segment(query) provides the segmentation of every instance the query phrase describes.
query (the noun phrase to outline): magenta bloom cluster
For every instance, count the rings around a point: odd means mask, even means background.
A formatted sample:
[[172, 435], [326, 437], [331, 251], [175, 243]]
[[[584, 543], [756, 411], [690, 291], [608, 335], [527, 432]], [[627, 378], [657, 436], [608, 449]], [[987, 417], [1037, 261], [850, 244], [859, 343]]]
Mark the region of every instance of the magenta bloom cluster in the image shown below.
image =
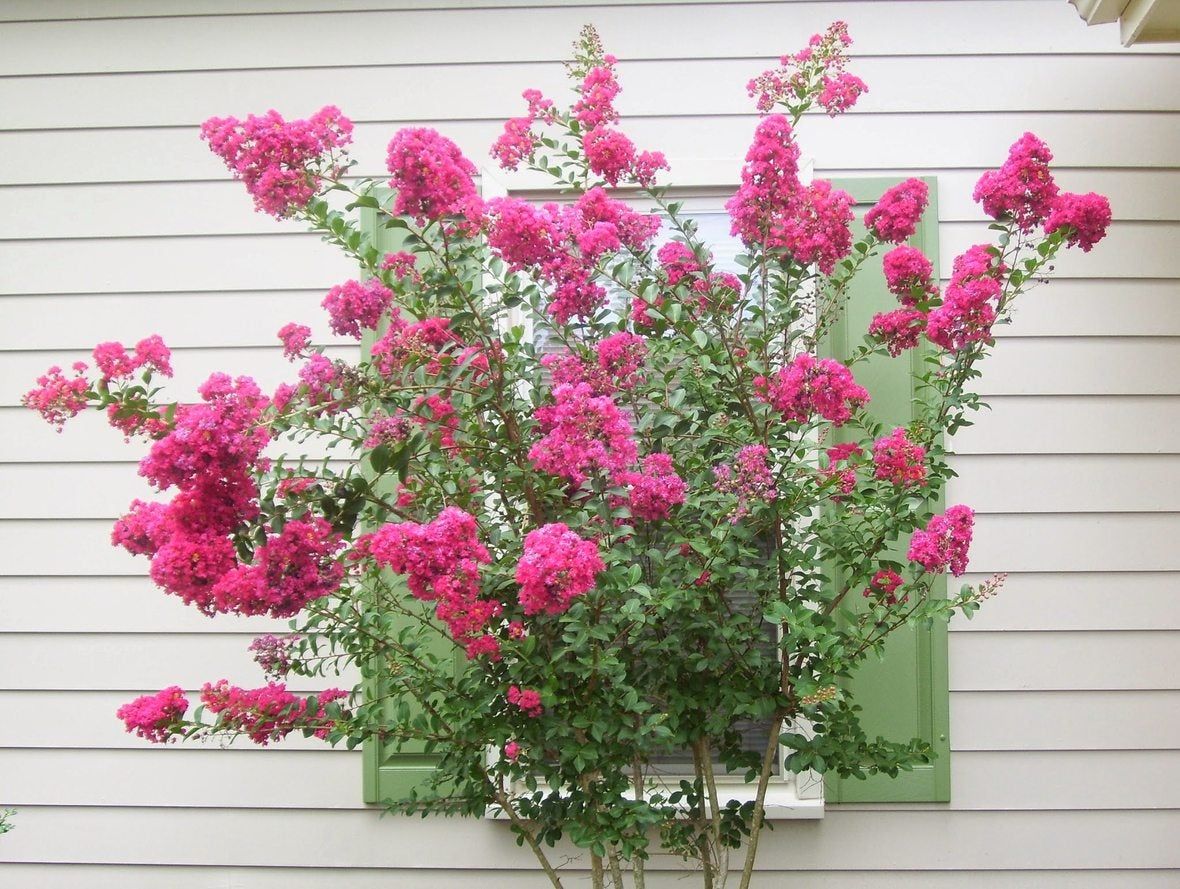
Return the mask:
[[353, 125], [335, 106], [325, 106], [308, 120], [285, 121], [274, 109], [261, 116], [250, 115], [244, 122], [234, 118], [211, 118], [202, 125], [201, 136], [235, 176], [242, 181], [253, 198], [257, 210], [282, 218], [307, 205], [318, 189], [317, 174], [327, 172], [334, 175], [334, 171], [321, 169], [335, 151], [344, 149], [351, 141]]
[[327, 714], [325, 705], [348, 697], [348, 693], [340, 689], [330, 688], [316, 694], [314, 704], [309, 698], [296, 696], [287, 690], [283, 682], [271, 682], [262, 687], [250, 689], [233, 686], [223, 679], [215, 683], [206, 683], [202, 689], [201, 700], [208, 712], [215, 714], [222, 729], [231, 732], [244, 734], [257, 744], [265, 746], [271, 742], [281, 740], [295, 730], [309, 730], [316, 738], [325, 739], [335, 723]]
[[972, 540], [975, 511], [964, 505], [956, 505], [948, 508], [944, 513], [931, 518], [925, 529], [917, 531], [912, 535], [906, 558], [920, 565], [928, 573], [940, 573], [949, 569], [957, 577], [966, 572], [968, 561], [968, 551]]
[[139, 697], [119, 708], [116, 714], [118, 718], [124, 721], [127, 731], [153, 743], [164, 743], [174, 738], [179, 728], [178, 724], [183, 718], [189, 707], [189, 702], [180, 686], [170, 686], [154, 694]]
[[455, 640], [466, 647], [469, 658], [484, 654], [498, 656], [499, 644], [488, 630], [490, 623], [504, 610], [500, 601], [483, 596], [481, 590], [481, 567], [492, 561], [489, 552], [480, 541], [476, 518], [456, 507], [447, 507], [431, 522], [423, 524], [408, 522], [387, 524], [357, 540], [357, 556], [370, 556], [375, 564], [405, 576], [410, 594], [423, 601], [436, 602], [436, 616], [444, 623]]
[[593, 280], [598, 261], [607, 253], [623, 248], [641, 253], [659, 230], [659, 217], [634, 211], [626, 204], [610, 197], [600, 188], [592, 188], [571, 205], [547, 204], [540, 207], [519, 198], [499, 198], [489, 201], [488, 244], [516, 271], [528, 271], [550, 287], [548, 311], [558, 323], [564, 324], [575, 318], [588, 319], [606, 303], [606, 290]]
[[839, 427], [851, 419], [853, 410], [867, 403], [870, 399], [867, 390], [857, 384], [848, 368], [834, 359], [826, 358], [818, 359], [809, 353], [801, 353], [786, 367], [781, 369], [771, 378], [759, 376], [754, 379], [757, 396], [783, 415], [785, 420], [798, 423], [810, 422], [817, 414]]
[[853, 219], [851, 196], [821, 179], [804, 187], [798, 177], [799, 149], [793, 138], [792, 128], [786, 115], [776, 114], [765, 117], [758, 125], [741, 174], [741, 185], [726, 205], [732, 221], [731, 232], [749, 245], [762, 245], [769, 249], [785, 250], [801, 265], [815, 264], [826, 274], [831, 274], [837, 262], [850, 252], [852, 240], [850, 225]]
[[515, 571], [515, 579], [520, 586], [519, 601], [525, 615], [546, 614], [560, 614], [568, 610], [573, 600], [593, 588], [597, 574], [605, 569], [596, 542], [582, 538], [563, 523], [549, 523], [531, 532], [524, 538], [523, 553]]

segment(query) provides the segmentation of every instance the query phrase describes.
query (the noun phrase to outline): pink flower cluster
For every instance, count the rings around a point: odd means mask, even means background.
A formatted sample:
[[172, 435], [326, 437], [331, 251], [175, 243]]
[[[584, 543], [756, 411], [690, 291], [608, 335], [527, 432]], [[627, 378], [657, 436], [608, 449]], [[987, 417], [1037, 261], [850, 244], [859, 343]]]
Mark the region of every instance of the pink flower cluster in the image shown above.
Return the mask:
[[816, 413], [840, 427], [851, 418], [853, 409], [865, 405], [869, 400], [869, 393], [856, 383], [848, 368], [831, 358], [817, 359], [809, 353], [800, 353], [787, 368], [782, 368], [771, 378], [755, 377], [756, 396], [782, 413], [786, 421], [808, 423]]
[[331, 687], [316, 695], [314, 707], [309, 698], [298, 697], [287, 690], [284, 683], [272, 682], [261, 688], [247, 689], [229, 685], [227, 680], [222, 679], [215, 684], [207, 682], [202, 688], [201, 699], [206, 708], [218, 717], [217, 727], [221, 730], [246, 734], [254, 742], [264, 746], [273, 741], [281, 740], [295, 730], [310, 730], [316, 738], [325, 739], [334, 726], [334, 720], [327, 715], [325, 705], [348, 697], [348, 692]]
[[244, 122], [234, 118], [209, 118], [201, 126], [201, 137], [223, 161], [236, 178], [242, 181], [253, 198], [257, 210], [282, 218], [307, 205], [316, 192], [316, 175], [325, 172], [335, 177], [337, 171], [322, 169], [336, 149], [343, 149], [351, 142], [352, 124], [335, 106], [325, 106], [308, 120], [285, 121], [274, 109], [261, 116], [250, 115]]
[[363, 282], [351, 280], [330, 289], [322, 304], [329, 314], [331, 329], [337, 334], [359, 339], [363, 329], [375, 329], [393, 302], [394, 294], [376, 277]]
[[278, 331], [277, 336], [283, 344], [283, 355], [289, 360], [294, 360], [302, 356], [310, 348], [311, 329], [306, 326], [292, 322], [285, 325]]
[[596, 575], [605, 569], [596, 542], [582, 538], [563, 523], [550, 523], [530, 532], [524, 539], [522, 556], [516, 567], [515, 578], [520, 587], [519, 601], [526, 616], [541, 613], [554, 615], [563, 613], [568, 610], [573, 600], [594, 587]]
[[392, 212], [396, 215], [410, 215], [420, 224], [449, 217], [465, 217], [465, 229], [478, 228], [482, 206], [474, 181], [477, 170], [470, 160], [464, 157], [456, 144], [431, 128], [412, 127], [399, 130], [387, 146], [387, 168], [391, 175], [389, 185], [397, 192]]
[[676, 473], [671, 457], [663, 453], [652, 453], [642, 461], [642, 472], [625, 471], [615, 474], [614, 482], [629, 488], [628, 502], [631, 513], [634, 517], [649, 521], [661, 520], [667, 517], [673, 507], [684, 502], [687, 488], [683, 479]]
[[526, 89], [522, 95], [529, 107], [526, 116], [509, 119], [505, 124], [504, 131], [492, 146], [490, 153], [499, 163], [502, 169], [517, 170], [521, 163], [531, 159], [535, 150], [539, 144], [539, 137], [534, 133], [532, 127], [539, 121], [552, 122], [554, 114], [552, 101], [543, 97], [541, 93], [534, 89]]
[[589, 472], [603, 470], [612, 473], [624, 470], [636, 461], [637, 451], [630, 424], [609, 396], [596, 394], [592, 386], [585, 383], [557, 385], [553, 390], [554, 405], [537, 408], [535, 415], [544, 436], [530, 448], [529, 458], [539, 471], [566, 478], [576, 486], [587, 480]]
[[139, 341], [136, 345], [133, 354], [129, 354], [124, 346], [117, 342], [107, 342], [97, 345], [93, 352], [96, 367], [102, 375], [102, 382], [108, 384], [116, 380], [128, 379], [141, 370], [148, 373], [157, 373], [168, 377], [172, 376], [171, 353], [159, 335], [153, 335]]
[[785, 115], [766, 116], [759, 124], [742, 170], [742, 183], [726, 205], [732, 221], [731, 232], [748, 245], [761, 244], [770, 249], [784, 249], [801, 265], [816, 263], [825, 274], [831, 274], [837, 262], [849, 253], [851, 247], [852, 197], [823, 180], [817, 180], [804, 188], [798, 178], [799, 148], [794, 142], [790, 124]]
[[606, 303], [606, 290], [593, 281], [596, 265], [603, 256], [624, 248], [636, 254], [643, 251], [659, 229], [660, 222], [658, 216], [633, 212], [624, 202], [611, 199], [602, 188], [592, 188], [571, 205], [546, 204], [540, 207], [518, 198], [499, 198], [488, 202], [491, 213], [488, 242], [514, 271], [528, 270], [553, 289], [547, 310], [561, 325], [576, 317], [586, 319]]
[[854, 457], [860, 457], [864, 452], [858, 444], [849, 442], [836, 445], [827, 449], [825, 453], [828, 459], [828, 467], [820, 472], [822, 479], [836, 479], [837, 492], [831, 495], [832, 500], [837, 501], [851, 493], [855, 489], [857, 482], [857, 468], [852, 462]]
[[1111, 207], [1108, 199], [1096, 193], [1078, 194], [1062, 192], [1055, 199], [1044, 228], [1046, 234], [1051, 234], [1059, 230], [1065, 230], [1067, 246], [1080, 246], [1083, 252], [1089, 252], [1095, 244], [1104, 238], [1112, 219]]
[[178, 728], [178, 724], [183, 718], [190, 704], [180, 687], [171, 686], [151, 695], [142, 696], [120, 707], [116, 714], [118, 718], [124, 721], [127, 732], [135, 734], [151, 743], [164, 743], [174, 738]]
[[291, 617], [312, 601], [336, 591], [343, 577], [343, 567], [335, 557], [344, 544], [327, 521], [318, 517], [288, 521], [279, 533], [268, 535], [266, 542], [256, 547], [251, 565], [240, 565], [226, 572], [214, 585], [211, 590], [215, 611], [248, 615], [266, 614], [275, 617]]
[[248, 648], [256, 662], [268, 677], [281, 678], [289, 673], [293, 664], [294, 647], [301, 639], [300, 635], [279, 637], [272, 634], [266, 634], [254, 639]]
[[117, 523], [112, 534], [112, 543], [151, 558], [150, 573], [156, 584], [209, 614], [222, 610], [260, 613], [255, 602], [237, 602], [213, 592], [220, 579], [238, 565], [230, 534], [258, 514], [258, 490], [253, 476], [270, 435], [256, 423], [268, 403], [254, 382], [245, 376], [235, 380], [217, 373], [199, 388], [204, 402], [179, 407], [173, 429], [155, 443], [140, 465], [140, 474], [162, 490], [173, 486], [180, 490], [169, 504], [133, 502], [131, 512]]
[[85, 409], [88, 405], [89, 380], [83, 375], [87, 369], [86, 363], [80, 361], [73, 364], [74, 377], [65, 377], [60, 366], [52, 366], [36, 380], [37, 385], [22, 397], [22, 405], [36, 411], [60, 433], [65, 422]]
[[1058, 190], [1048, 166], [1053, 156], [1047, 145], [1033, 134], [1027, 132], [1010, 147], [1008, 158], [998, 170], [984, 172], [974, 188], [973, 199], [982, 204], [985, 213], [995, 219], [1011, 219], [1022, 232], [1030, 232], [1046, 220], [1052, 210]]
[[974, 519], [974, 512], [968, 506], [956, 505], [948, 508], [943, 514], [933, 516], [924, 530], [917, 531], [912, 535], [907, 558], [920, 565], [928, 573], [940, 573], [949, 569], [953, 575], [959, 576], [966, 572], [968, 561], [968, 551], [972, 538]]
[[490, 622], [502, 612], [501, 602], [481, 597], [480, 566], [492, 561], [488, 551], [479, 541], [477, 523], [473, 516], [455, 507], [447, 507], [432, 521], [426, 524], [410, 522], [386, 525], [357, 539], [357, 556], [370, 555], [376, 565], [406, 576], [408, 589], [414, 597], [426, 602], [436, 602], [436, 617], [446, 624], [451, 636], [466, 648], [468, 657], [474, 658], [480, 654], [499, 655], [499, 643], [487, 630]]
[[868, 586], [863, 592], [864, 598], [873, 598], [886, 605], [894, 605], [904, 601], [908, 597], [903, 596], [899, 601], [895, 591], [903, 584], [903, 579], [897, 572], [891, 569], [881, 569], [876, 572], [871, 579]]
[[416, 269], [417, 258], [415, 254], [403, 251], [385, 254], [381, 262], [381, 270], [393, 272], [393, 277], [397, 279], [409, 279], [416, 282], [421, 280], [421, 275]]
[[882, 262], [887, 288], [891, 293], [897, 296], [900, 303], [907, 308], [913, 308], [938, 294], [937, 286], [933, 281], [933, 266], [930, 260], [918, 249], [905, 245], [901, 245], [894, 248], [884, 255]]
[[[506, 697], [508, 703], [518, 708], [527, 716], [531, 718], [538, 718], [543, 711], [543, 707], [540, 694], [534, 689], [522, 689], [515, 685], [510, 685]], [[515, 754], [519, 755], [519, 745], [515, 745], [516, 749]], [[508, 755], [508, 745], [504, 749]], [[514, 759], [516, 755], [509, 755]]]
[[364, 442], [364, 446], [368, 448], [375, 448], [381, 445], [399, 443], [404, 441], [408, 438], [412, 428], [409, 420], [404, 415], [377, 415], [370, 420], [369, 433]]
[[899, 356], [903, 351], [917, 346], [926, 327], [927, 315], [920, 310], [909, 308], [900, 308], [888, 312], [876, 314], [870, 322], [869, 334], [885, 343], [889, 354], [893, 357]]
[[898, 426], [890, 434], [879, 439], [874, 443], [872, 455], [875, 468], [874, 479], [885, 481], [899, 487], [911, 487], [925, 484], [927, 473], [925, 462], [926, 452], [922, 446], [909, 440], [906, 429]]
[[810, 38], [808, 46], [794, 54], [784, 55], [780, 60], [780, 67], [763, 72], [746, 85], [750, 97], [757, 97], [757, 109], [765, 114], [778, 104], [794, 109], [800, 107], [811, 92], [818, 90], [817, 101], [831, 117], [841, 113], [854, 105], [861, 94], [868, 91], [867, 86], [857, 77], [844, 71], [847, 61], [844, 49], [852, 43], [845, 23], [836, 21], [822, 34], [815, 34]]
[[[742, 289], [741, 280], [729, 272], [705, 272], [706, 267], [685, 243], [678, 241], [668, 241], [657, 252], [657, 258], [672, 289], [685, 284], [695, 295], [696, 305], [689, 305], [690, 313], [705, 310], [711, 306], [721, 308], [732, 302]], [[649, 306], [661, 307], [665, 296], [658, 291], [648, 298], [637, 296], [632, 299], [631, 319], [639, 327], [649, 327], [655, 320], [648, 312]]]
[[864, 216], [865, 226], [882, 241], [899, 244], [913, 235], [928, 203], [928, 186], [920, 179], [910, 178], [887, 190], [876, 204]]
[[1007, 270], [993, 258], [992, 249], [986, 245], [975, 245], [955, 259], [951, 278], [946, 288], [941, 305], [931, 310], [926, 321], [926, 335], [930, 341], [950, 351], [957, 351], [974, 342], [986, 341], [990, 338], [992, 325], [996, 319], [999, 300], [1002, 293], [1001, 275]]
[[732, 465], [724, 463], [714, 466], [715, 486], [721, 492], [737, 495], [738, 504], [730, 518], [734, 524], [750, 512], [750, 504], [754, 502], [772, 502], [777, 499], [777, 486], [768, 462], [770, 450], [762, 445], [748, 445], [739, 450]]
[[641, 337], [624, 331], [602, 339], [595, 347], [596, 359], [592, 364], [571, 353], [549, 354], [542, 357], [541, 364], [550, 370], [554, 386], [586, 384], [591, 387], [595, 395], [609, 395], [620, 390], [631, 390], [643, 380], [640, 371], [647, 354], [646, 341]]

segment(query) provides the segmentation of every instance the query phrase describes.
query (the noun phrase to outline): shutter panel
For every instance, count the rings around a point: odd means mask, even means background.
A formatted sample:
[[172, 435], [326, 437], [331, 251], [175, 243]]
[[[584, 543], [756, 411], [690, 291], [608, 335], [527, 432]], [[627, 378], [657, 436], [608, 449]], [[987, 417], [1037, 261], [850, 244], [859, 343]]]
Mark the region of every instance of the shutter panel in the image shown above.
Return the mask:
[[[380, 803], [387, 800], [399, 801], [407, 799], [411, 793], [426, 788], [441, 757], [435, 753], [426, 753], [425, 742], [383, 742], [376, 738], [367, 738], [363, 745], [363, 798], [366, 803]], [[406, 233], [404, 229], [392, 229], [379, 225], [377, 211], [370, 208], [361, 208], [361, 229], [383, 254], [403, 250]], [[366, 701], [382, 700], [388, 724], [396, 723], [396, 712], [404, 699], [390, 695], [391, 687], [377, 668], [363, 682], [363, 693]], [[362, 353], [366, 355], [377, 338], [377, 333], [366, 332], [361, 344]], [[440, 656], [452, 647], [439, 629], [437, 648], [430, 646]], [[383, 206], [388, 206], [393, 194], [389, 189], [379, 189], [376, 194]], [[408, 590], [401, 584], [405, 596], [409, 596]], [[399, 617], [400, 621], [409, 623], [409, 618]], [[418, 706], [410, 701], [411, 710]], [[456, 670], [460, 666], [456, 656]]]
[[[937, 756], [933, 762], [892, 778], [880, 774], [864, 780], [830, 777], [825, 784], [828, 802], [938, 802], [950, 799], [947, 626], [942, 623], [930, 628], [901, 628], [888, 639], [882, 661], [870, 656], [848, 684], [861, 711], [863, 729], [870, 739], [880, 735], [897, 742], [917, 737], [929, 742]], [[870, 411], [889, 427], [910, 423], [913, 417], [913, 374], [920, 371], [929, 346], [926, 342], [897, 358], [877, 357], [856, 367], [855, 378], [871, 393]], [[846, 311], [822, 351], [841, 361], [862, 341], [874, 314], [897, 307], [896, 298], [887, 291], [879, 261], [867, 263], [853, 282]], [[921, 250], [934, 263], [936, 280], [938, 263], [937, 190], [935, 178], [925, 178], [930, 190], [930, 204], [909, 244]], [[856, 202], [857, 226], [865, 213], [897, 179], [834, 179], [834, 185], [849, 192]], [[906, 536], [887, 551], [891, 557], [905, 562]], [[946, 595], [945, 577], [934, 588], [935, 594]], [[852, 594], [851, 609], [862, 607], [863, 598]], [[930, 505], [936, 511], [943, 510], [942, 496]]]

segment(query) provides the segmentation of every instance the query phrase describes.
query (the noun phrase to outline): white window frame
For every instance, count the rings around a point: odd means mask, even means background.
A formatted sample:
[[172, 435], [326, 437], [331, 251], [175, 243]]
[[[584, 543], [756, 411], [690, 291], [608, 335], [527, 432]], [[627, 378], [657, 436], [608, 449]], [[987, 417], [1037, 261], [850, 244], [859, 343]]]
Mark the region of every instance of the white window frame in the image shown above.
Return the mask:
[[[824, 818], [825, 810], [824, 782], [822, 776], [810, 769], [797, 774], [787, 772], [785, 764], [789, 749], [780, 744], [778, 754], [778, 772], [771, 777], [764, 800], [765, 818], [773, 820], [811, 820]], [[715, 192], [731, 194], [738, 185], [737, 175], [741, 165], [738, 158], [683, 158], [669, 160], [676, 177], [676, 191], [688, 193], [682, 198], [686, 203], [707, 202], [706, 193]], [[505, 174], [499, 170], [484, 166], [480, 171], [481, 194], [485, 199], [510, 196], [521, 193], [531, 199], [552, 191], [554, 199], [560, 197], [556, 190], [536, 181], [535, 174]], [[717, 775], [718, 792], [728, 801], [751, 802], [756, 799], [757, 782], [746, 783], [739, 776]], [[692, 775], [651, 776], [646, 782], [648, 789], [676, 790], [681, 779]], [[531, 326], [521, 309], [515, 308], [509, 311], [507, 322], [509, 326], [525, 324], [527, 331]], [[510, 816], [498, 806], [488, 806], [484, 819], [508, 821]], [[780, 731], [790, 730], [811, 737], [810, 724], [800, 721], [780, 727]], [[800, 162], [800, 178], [807, 184], [813, 176], [813, 164], [809, 158]], [[513, 781], [507, 789], [510, 796], [523, 796], [529, 792], [522, 781]], [[499, 749], [489, 746], [487, 753], [489, 765], [497, 765], [500, 755]]]

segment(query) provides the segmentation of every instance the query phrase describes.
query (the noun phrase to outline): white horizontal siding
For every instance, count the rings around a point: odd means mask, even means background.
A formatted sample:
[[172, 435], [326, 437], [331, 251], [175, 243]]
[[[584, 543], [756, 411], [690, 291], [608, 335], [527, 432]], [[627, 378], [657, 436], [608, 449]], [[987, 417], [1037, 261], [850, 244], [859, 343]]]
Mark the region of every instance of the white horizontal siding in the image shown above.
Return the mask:
[[[477, 886], [481, 869], [531, 869], [531, 854], [516, 847], [504, 823], [443, 821], [447, 834], [440, 840], [438, 821], [415, 818], [391, 820], [360, 811], [141, 808], [25, 807], [20, 831], [5, 837], [8, 862], [48, 862], [174, 864], [210, 866], [266, 866], [347, 868], [388, 867], [428, 872], [432, 869], [470, 870], [469, 882]], [[1173, 810], [1026, 811], [971, 811], [954, 813], [920, 808], [884, 812], [878, 807], [847, 807], [829, 811], [823, 820], [789, 824], [791, 841], [769, 842], [759, 853], [765, 870], [860, 871], [881, 869], [946, 871], [1143, 869], [1180, 867], [1180, 848], [1172, 841], [1180, 827], [1180, 812]], [[79, 862], [79, 846], [60, 839], [84, 834], [95, 839]], [[167, 829], [145, 843], [144, 830], [165, 821]], [[677, 868], [676, 861], [660, 856], [653, 869]], [[324, 834], [325, 818], [331, 818], [333, 832], [329, 841]], [[194, 842], [194, 837], [216, 837], [216, 843]], [[787, 833], [781, 825], [775, 837]]]
[[[0, 864], [0, 877], [22, 885], [35, 885], [44, 889], [73, 889], [79, 885], [92, 889], [123, 889], [135, 885], [158, 886], [166, 882], [170, 889], [208, 889], [212, 887], [263, 889], [321, 889], [325, 884], [342, 885], [355, 889], [468, 889], [475, 884], [483, 889], [543, 889], [552, 885], [540, 872], [507, 869], [472, 871], [425, 870], [400, 872], [376, 868], [247, 868], [45, 864]], [[1045, 889], [1109, 889], [1112, 879], [1123, 889], [1159, 889], [1174, 886], [1173, 874], [1162, 870], [1081, 871], [1058, 872], [1026, 871], [965, 872], [948, 870], [940, 871], [845, 871], [773, 872], [775, 888], [842, 889], [853, 885], [865, 889], [946, 889], [953, 886], [992, 887], [1036, 886]], [[648, 889], [683, 889], [686, 877], [675, 872], [653, 871], [646, 877]], [[579, 877], [586, 883], [587, 875], [567, 868], [565, 884]]]
[[[972, 620], [951, 625], [951, 807], [830, 807], [822, 824], [794, 824], [765, 838], [761, 864], [776, 887], [1174, 886], [1179, 868], [1180, 565], [1174, 544], [1180, 530], [1180, 161], [1180, 52], [1166, 45], [1126, 50], [1059, 0], [905, 0], [898, 2], [593, 3], [208, 0], [198, 14], [179, 0], [18, 0], [0, 8], [0, 149], [9, 160], [0, 176], [0, 516], [6, 558], [0, 576], [0, 806], [19, 802], [18, 830], [0, 840], [0, 879], [13, 886], [114, 887], [489, 886], [544, 886], [499, 823], [390, 821], [359, 809], [358, 756], [296, 737], [272, 749], [144, 748], [110, 715], [125, 698], [174, 682], [194, 691], [206, 680], [260, 681], [245, 649], [254, 633], [282, 630], [283, 620], [205, 618], [147, 582], [145, 564], [108, 547], [110, 520], [148, 488], [134, 474], [141, 445], [127, 446], [96, 417], [79, 417], [60, 436], [15, 404], [44, 366], [83, 358], [95, 342], [161, 333], [177, 348], [175, 392], [185, 396], [212, 369], [254, 373], [269, 387], [294, 371], [277, 355], [275, 329], [300, 320], [331, 344], [319, 300], [353, 270], [318, 240], [258, 214], [195, 134], [203, 117], [277, 108], [291, 118], [332, 101], [357, 121], [358, 174], [382, 176], [385, 143], [400, 123], [435, 124], [480, 163], [525, 86], [556, 87], [567, 46], [583, 21], [594, 21], [621, 59], [627, 132], [682, 166], [703, 158], [735, 177], [755, 121], [742, 90], [746, 78], [835, 18], [849, 20], [870, 94], [844, 119], [807, 118], [800, 136], [821, 175], [937, 175], [943, 272], [956, 252], [988, 235], [969, 191], [1024, 130], [1034, 130], [1053, 146], [1063, 188], [1110, 194], [1116, 226], [1094, 253], [1063, 257], [1056, 282], [1027, 296], [980, 383], [992, 408], [955, 438], [950, 502], [971, 502], [981, 513], [969, 580], [1010, 570], [1007, 587]], [[650, 887], [679, 885], [673, 862], [659, 860]], [[303, 691], [330, 683], [297, 679]]]

